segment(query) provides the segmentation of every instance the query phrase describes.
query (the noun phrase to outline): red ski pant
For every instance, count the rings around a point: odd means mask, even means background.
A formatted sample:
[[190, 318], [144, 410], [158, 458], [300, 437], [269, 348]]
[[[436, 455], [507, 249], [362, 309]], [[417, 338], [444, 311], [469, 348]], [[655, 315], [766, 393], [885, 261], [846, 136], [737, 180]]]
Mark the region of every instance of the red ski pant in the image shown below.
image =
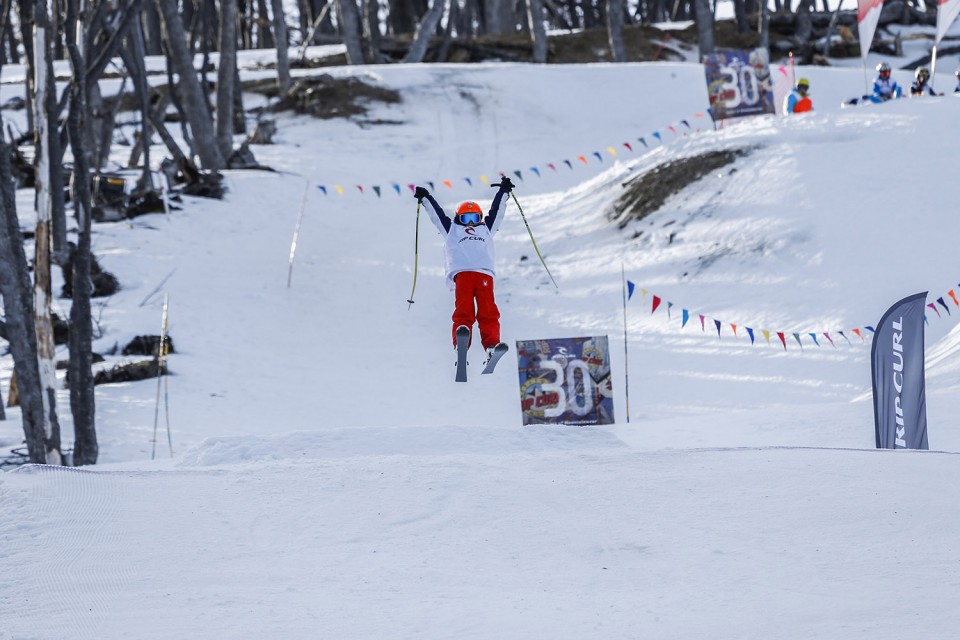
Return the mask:
[[453, 323], [453, 340], [456, 345], [456, 328], [463, 324], [471, 329], [471, 343], [473, 323], [478, 322], [482, 346], [486, 348], [500, 343], [500, 314], [494, 298], [494, 278], [488, 274], [471, 271], [464, 271], [455, 275], [455, 310], [452, 317]]

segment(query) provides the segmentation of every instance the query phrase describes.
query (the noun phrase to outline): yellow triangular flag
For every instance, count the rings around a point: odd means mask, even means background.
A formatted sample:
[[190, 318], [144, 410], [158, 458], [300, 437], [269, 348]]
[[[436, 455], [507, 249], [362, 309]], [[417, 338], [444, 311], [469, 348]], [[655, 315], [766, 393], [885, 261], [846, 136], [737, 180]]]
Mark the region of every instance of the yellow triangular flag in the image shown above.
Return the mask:
[[344, 189], [343, 187], [339, 185], [335, 185], [334, 187], [339, 194], [339, 195], [343, 196], [344, 194]]
[[766, 340], [767, 344], [770, 344], [770, 332], [766, 330], [763, 330], [762, 332]]
[[481, 174], [480, 179], [484, 184], [489, 184], [489, 180], [486, 175], [482, 175]]
[[608, 147], [608, 150], [611, 155], [615, 157], [617, 157], [617, 153], [615, 149], [612, 147]]

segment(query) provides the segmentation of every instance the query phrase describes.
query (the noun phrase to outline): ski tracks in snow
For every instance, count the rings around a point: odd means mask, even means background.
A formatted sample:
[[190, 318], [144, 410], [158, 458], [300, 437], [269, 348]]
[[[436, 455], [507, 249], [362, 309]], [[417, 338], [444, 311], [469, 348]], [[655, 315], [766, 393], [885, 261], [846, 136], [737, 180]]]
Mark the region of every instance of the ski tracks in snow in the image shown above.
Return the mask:
[[[41, 637], [50, 637], [97, 638], [113, 592], [121, 590], [136, 569], [122, 561], [123, 541], [111, 535], [108, 528], [123, 497], [123, 486], [117, 475], [42, 465], [29, 465], [3, 477], [0, 487], [0, 532], [5, 550], [0, 558], [0, 572], [4, 577], [5, 588], [0, 587], [0, 602], [5, 630], [0, 630], [0, 638], [25, 638], [7, 634], [11, 628], [30, 629]], [[53, 629], [43, 629], [44, 620], [70, 621]]]

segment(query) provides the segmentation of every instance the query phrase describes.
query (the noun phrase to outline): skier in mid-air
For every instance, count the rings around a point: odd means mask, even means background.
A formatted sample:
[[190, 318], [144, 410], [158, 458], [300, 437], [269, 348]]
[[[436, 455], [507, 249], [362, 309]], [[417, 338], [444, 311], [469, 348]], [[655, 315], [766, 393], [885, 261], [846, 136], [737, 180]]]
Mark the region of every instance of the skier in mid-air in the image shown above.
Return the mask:
[[449, 217], [428, 190], [419, 186], [415, 188], [414, 196], [420, 204], [427, 200], [430, 218], [443, 236], [447, 284], [449, 289], [455, 291], [455, 309], [452, 316], [454, 346], [458, 353], [458, 381], [465, 381], [465, 353], [472, 341], [472, 329], [475, 321], [479, 328], [481, 343], [486, 352], [487, 374], [507, 349], [500, 336], [500, 314], [494, 297], [495, 257], [493, 237], [499, 229], [510, 192], [515, 187], [509, 178], [504, 177], [495, 185], [498, 189], [485, 220], [481, 208], [475, 201], [460, 204], [453, 219]]

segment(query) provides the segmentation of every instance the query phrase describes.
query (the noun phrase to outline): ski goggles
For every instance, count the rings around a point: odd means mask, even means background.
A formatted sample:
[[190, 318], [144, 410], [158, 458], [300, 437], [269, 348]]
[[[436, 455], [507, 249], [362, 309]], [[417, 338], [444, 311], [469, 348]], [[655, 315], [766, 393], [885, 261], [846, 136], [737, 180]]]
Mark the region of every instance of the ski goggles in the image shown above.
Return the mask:
[[461, 223], [466, 225], [475, 224], [479, 224], [481, 220], [481, 214], [474, 212], [469, 212], [467, 213], [459, 214], [459, 219]]

